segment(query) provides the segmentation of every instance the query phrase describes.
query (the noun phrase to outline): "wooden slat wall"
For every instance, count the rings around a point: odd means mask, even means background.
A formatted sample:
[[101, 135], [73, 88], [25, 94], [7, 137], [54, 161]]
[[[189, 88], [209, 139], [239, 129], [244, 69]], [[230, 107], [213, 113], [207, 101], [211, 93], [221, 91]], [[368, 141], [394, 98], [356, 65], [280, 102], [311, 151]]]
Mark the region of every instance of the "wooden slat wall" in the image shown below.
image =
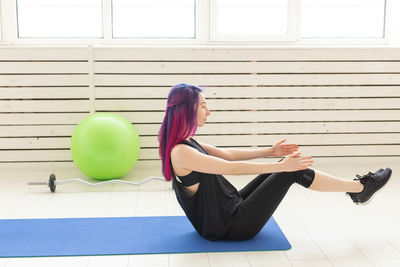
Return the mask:
[[84, 118], [89, 115], [90, 110], [89, 69], [91, 65], [89, 61], [88, 46], [77, 47], [0, 47], [0, 162], [27, 162], [50, 161], [72, 161], [69, 151], [70, 140], [74, 127]]
[[268, 146], [283, 138], [300, 145], [302, 153], [318, 157], [365, 157], [400, 156], [400, 48], [370, 48], [201, 48], [113, 47], [25, 48], [3, 47], [0, 51], [0, 162], [72, 161], [69, 151], [70, 137], [76, 125], [91, 112], [114, 112], [124, 116], [132, 122], [140, 134], [141, 144], [140, 162], [159, 161], [157, 135], [165, 108], [167, 94], [172, 85], [183, 82], [191, 83], [203, 86], [211, 114], [205, 128], [198, 128], [197, 139], [221, 147], [253, 147]]

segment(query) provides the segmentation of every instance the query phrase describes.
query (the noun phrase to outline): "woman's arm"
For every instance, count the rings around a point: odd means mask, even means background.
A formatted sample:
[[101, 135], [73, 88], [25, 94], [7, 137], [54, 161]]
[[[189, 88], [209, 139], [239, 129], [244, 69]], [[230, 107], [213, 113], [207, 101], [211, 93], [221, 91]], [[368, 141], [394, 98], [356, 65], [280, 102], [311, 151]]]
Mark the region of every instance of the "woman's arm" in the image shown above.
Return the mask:
[[174, 167], [175, 168], [185, 169], [205, 173], [219, 174], [236, 175], [253, 174], [279, 172], [282, 171], [281, 164], [277, 163], [268, 164], [237, 161], [230, 161], [216, 156], [203, 154], [191, 147], [181, 144], [177, 144], [171, 152], [171, 160]]
[[232, 161], [244, 160], [248, 160], [272, 156], [272, 149], [273, 148], [269, 147], [267, 148], [263, 148], [243, 149], [230, 149], [232, 148], [227, 149], [229, 154]]
[[210, 155], [224, 159], [230, 161], [248, 160], [260, 158], [267, 157], [272, 155], [272, 147], [266, 148], [244, 149], [230, 149], [220, 148], [200, 142], [196, 140], [203, 148]]
[[258, 163], [239, 161], [230, 161], [210, 155], [203, 154], [191, 147], [181, 144], [177, 144], [171, 152], [171, 160], [174, 167], [175, 168], [185, 169], [199, 172], [217, 174], [240, 175], [252, 174], [269, 173], [305, 169], [310, 166], [312, 162], [310, 161], [311, 157], [295, 158], [301, 154], [299, 153], [291, 155], [281, 162], [275, 163]]
[[287, 139], [283, 139], [275, 144], [274, 146], [265, 148], [243, 149], [237, 149], [231, 148], [227, 149], [219, 148], [200, 142], [198, 142], [207, 152], [210, 155], [231, 161], [249, 160], [254, 159], [275, 156], [279, 157], [289, 155], [297, 151], [299, 147], [295, 144], [283, 144]]

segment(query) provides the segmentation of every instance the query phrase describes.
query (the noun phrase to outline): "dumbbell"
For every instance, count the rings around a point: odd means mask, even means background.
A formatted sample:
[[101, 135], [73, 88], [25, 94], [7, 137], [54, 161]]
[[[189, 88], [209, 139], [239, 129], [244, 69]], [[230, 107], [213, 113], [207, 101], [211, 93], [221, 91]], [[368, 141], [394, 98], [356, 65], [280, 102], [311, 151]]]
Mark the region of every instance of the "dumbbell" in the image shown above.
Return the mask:
[[151, 176], [139, 182], [132, 182], [121, 180], [115, 179], [117, 180], [110, 180], [102, 182], [95, 183], [91, 183], [81, 179], [77, 178], [73, 178], [61, 181], [56, 181], [56, 177], [55, 174], [50, 174], [49, 178], [47, 182], [29, 182], [28, 185], [47, 185], [50, 189], [50, 190], [53, 194], [56, 190], [57, 185], [68, 183], [73, 183], [77, 182], [85, 184], [91, 186], [98, 186], [106, 184], [117, 183], [119, 183], [131, 185], [139, 185], [146, 182], [154, 179], [157, 180], [164, 180], [164, 178], [159, 177]]

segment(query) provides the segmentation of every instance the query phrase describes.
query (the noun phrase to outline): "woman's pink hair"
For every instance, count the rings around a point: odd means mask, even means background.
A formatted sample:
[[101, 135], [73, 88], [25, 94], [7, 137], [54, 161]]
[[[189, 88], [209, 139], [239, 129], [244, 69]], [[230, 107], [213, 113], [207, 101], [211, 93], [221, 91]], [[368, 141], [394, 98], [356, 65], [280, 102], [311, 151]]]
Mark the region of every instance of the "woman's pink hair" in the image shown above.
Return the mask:
[[163, 175], [167, 181], [171, 181], [174, 175], [172, 169], [170, 158], [171, 151], [174, 146], [180, 142], [195, 134], [197, 127], [197, 113], [199, 94], [204, 91], [198, 86], [182, 83], [176, 85], [171, 88], [169, 94], [168, 93], [167, 106], [165, 112], [165, 116], [158, 134], [159, 148], [159, 155], [162, 161], [162, 171]]

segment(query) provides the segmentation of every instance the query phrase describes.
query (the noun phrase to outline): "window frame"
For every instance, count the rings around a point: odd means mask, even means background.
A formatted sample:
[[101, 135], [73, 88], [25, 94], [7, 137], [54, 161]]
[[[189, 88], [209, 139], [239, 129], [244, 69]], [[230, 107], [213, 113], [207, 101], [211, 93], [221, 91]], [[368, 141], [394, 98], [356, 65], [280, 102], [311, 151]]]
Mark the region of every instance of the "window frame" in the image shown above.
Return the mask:
[[270, 37], [259, 40], [240, 39], [230, 40], [219, 38], [215, 34], [215, 28], [212, 7], [215, 2], [212, 0], [195, 0], [195, 28], [196, 38], [150, 38], [136, 38], [112, 39], [112, 0], [102, 0], [103, 10], [103, 38], [18, 38], [17, 33], [17, 0], [0, 0], [0, 39], [0, 44], [5, 45], [130, 45], [141, 46], [143, 45], [158, 46], [230, 46], [234, 45], [241, 46], [296, 46], [331, 45], [335, 46], [340, 45], [389, 45], [388, 31], [391, 13], [388, 8], [391, 0], [386, 0], [385, 9], [385, 26], [383, 38], [338, 38], [316, 39], [300, 39], [300, 32], [301, 6], [301, 0], [289, 0], [289, 19], [288, 26], [289, 32], [287, 38], [274, 38]]

